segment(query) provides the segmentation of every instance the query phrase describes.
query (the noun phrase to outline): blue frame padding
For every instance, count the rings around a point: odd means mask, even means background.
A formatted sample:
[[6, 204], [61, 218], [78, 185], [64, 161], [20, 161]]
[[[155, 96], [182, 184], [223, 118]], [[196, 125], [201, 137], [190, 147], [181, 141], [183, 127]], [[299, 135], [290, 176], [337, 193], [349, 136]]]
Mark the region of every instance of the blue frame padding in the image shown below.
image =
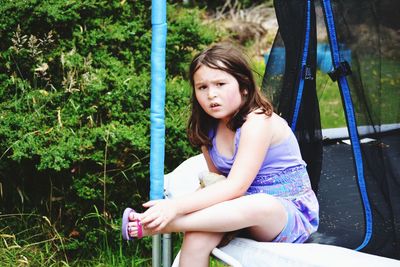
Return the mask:
[[164, 168], [165, 146], [165, 96], [166, 92], [165, 87], [165, 76], [166, 78], [165, 62], [167, 29], [166, 16], [166, 0], [152, 0], [152, 34], [151, 57], [151, 104], [150, 111], [151, 133], [150, 142], [150, 200], [161, 199], [164, 197]]
[[310, 34], [310, 21], [311, 5], [311, 1], [309, 0], [307, 1], [306, 20], [306, 25], [305, 36], [304, 40], [302, 57], [301, 64], [301, 70], [299, 74], [299, 83], [298, 87], [296, 100], [291, 126], [292, 131], [294, 132], [296, 128], [302, 97], [304, 86], [304, 75], [303, 75], [306, 67], [308, 55]]
[[[355, 250], [361, 250], [368, 244], [371, 238], [373, 229], [372, 228], [372, 221], [373, 221], [371, 209], [368, 197], [364, 175], [363, 162], [359, 138], [357, 130], [357, 125], [349, 87], [347, 80], [345, 76], [340, 76], [338, 82], [344, 103], [347, 122], [355, 162], [358, 184], [364, 208], [365, 220], [366, 225], [365, 230], [365, 236], [362, 244]], [[335, 26], [331, 4], [331, 0], [322, 0], [327, 26], [331, 50], [332, 60], [334, 68], [338, 68], [340, 65], [340, 55], [338, 46]]]

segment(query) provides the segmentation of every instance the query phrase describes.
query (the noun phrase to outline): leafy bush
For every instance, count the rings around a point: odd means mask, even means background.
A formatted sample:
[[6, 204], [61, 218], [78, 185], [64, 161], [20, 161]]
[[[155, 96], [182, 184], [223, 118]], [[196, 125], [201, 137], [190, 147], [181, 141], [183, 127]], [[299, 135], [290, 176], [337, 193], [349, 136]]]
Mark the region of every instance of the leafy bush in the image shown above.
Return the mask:
[[[109, 1], [101, 0], [74, 1], [54, 0], [50, 1], [28, 0], [24, 1], [5, 1], [0, 7], [0, 131], [0, 183], [2, 189], [0, 197], [1, 209], [3, 213], [27, 210], [37, 210], [49, 217], [70, 240], [66, 247], [73, 251], [83, 248], [89, 250], [101, 240], [107, 239], [112, 246], [120, 242], [119, 229], [116, 225], [124, 207], [145, 201], [148, 193], [149, 160], [150, 52], [151, 42], [150, 1]], [[169, 21], [167, 52], [167, 70], [168, 74], [166, 108], [166, 171], [169, 171], [186, 158], [197, 152], [188, 144], [185, 131], [189, 102], [189, 85], [182, 77], [193, 52], [214, 41], [218, 37], [211, 27], [200, 23], [201, 10], [195, 9], [186, 10], [170, 5], [168, 9]], [[95, 213], [103, 219], [91, 219], [86, 216]]]
[[[196, 6], [205, 7], [210, 10], [214, 10], [218, 8], [220, 8], [227, 5], [234, 6], [239, 6], [243, 8], [248, 8], [252, 6], [258, 5], [262, 3], [272, 6], [274, 1], [270, 0], [227, 0], [223, 1], [201, 0], [186, 0], [188, 1], [183, 1], [193, 6]], [[182, 0], [172, 0], [171, 2], [177, 3], [182, 2]]]

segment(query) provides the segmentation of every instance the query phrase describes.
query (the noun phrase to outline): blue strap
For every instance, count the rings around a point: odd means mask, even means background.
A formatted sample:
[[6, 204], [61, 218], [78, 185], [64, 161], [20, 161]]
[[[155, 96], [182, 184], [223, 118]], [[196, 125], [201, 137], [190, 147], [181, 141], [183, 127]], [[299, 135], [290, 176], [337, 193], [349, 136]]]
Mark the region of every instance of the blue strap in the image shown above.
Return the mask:
[[[360, 141], [358, 136], [356, 120], [349, 87], [345, 74], [341, 74], [338, 78], [338, 82], [342, 95], [345, 107], [346, 115], [352, 148], [355, 161], [358, 184], [360, 191], [364, 208], [365, 220], [366, 225], [364, 241], [362, 243], [356, 250], [362, 250], [369, 242], [372, 235], [372, 214], [365, 183], [363, 165], [363, 161], [361, 153]], [[322, 0], [323, 4], [329, 37], [333, 64], [334, 69], [339, 69], [343, 62], [340, 61], [340, 55], [337, 41], [336, 32], [332, 9], [330, 0]]]
[[307, 70], [306, 68], [308, 53], [309, 44], [310, 26], [311, 1], [309, 0], [307, 1], [306, 20], [306, 28], [303, 49], [301, 64], [301, 70], [299, 74], [299, 82], [298, 86], [297, 95], [294, 111], [291, 126], [291, 128], [293, 132], [295, 131], [298, 117], [299, 113], [302, 96], [304, 87], [304, 82]]

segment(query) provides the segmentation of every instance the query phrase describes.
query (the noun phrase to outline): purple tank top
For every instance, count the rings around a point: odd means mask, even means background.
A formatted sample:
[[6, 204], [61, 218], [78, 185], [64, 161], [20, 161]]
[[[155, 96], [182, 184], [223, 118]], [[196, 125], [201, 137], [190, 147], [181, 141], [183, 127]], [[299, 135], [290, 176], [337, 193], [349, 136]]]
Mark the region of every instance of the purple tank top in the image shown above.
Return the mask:
[[[270, 146], [257, 176], [269, 175], [279, 173], [289, 168], [302, 165], [302, 166], [306, 166], [306, 164], [302, 159], [298, 143], [296, 138], [292, 132], [291, 132], [288, 138], [278, 144]], [[235, 148], [233, 158], [226, 158], [217, 151], [215, 134], [215, 130], [211, 130], [210, 137], [212, 140], [212, 147], [209, 147], [209, 151], [210, 157], [217, 169], [226, 176], [228, 175], [231, 169], [237, 153], [241, 132], [241, 128], [237, 128], [235, 135]]]

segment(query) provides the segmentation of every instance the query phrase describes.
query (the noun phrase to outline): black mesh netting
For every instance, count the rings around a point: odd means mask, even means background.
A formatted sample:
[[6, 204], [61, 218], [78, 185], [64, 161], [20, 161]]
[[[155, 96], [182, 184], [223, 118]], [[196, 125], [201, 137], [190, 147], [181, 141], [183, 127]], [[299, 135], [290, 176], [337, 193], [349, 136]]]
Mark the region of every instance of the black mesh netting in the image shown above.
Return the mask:
[[[326, 30], [322, 2], [310, 1], [311, 5], [307, 62], [308, 77], [304, 79], [304, 68], [301, 63], [307, 23], [307, 0], [275, 0], [274, 3], [279, 26], [279, 30], [269, 55], [262, 88], [272, 100], [279, 114], [291, 123], [293, 119], [298, 90], [303, 78], [304, 86], [295, 130], [311, 179], [313, 188], [317, 193], [320, 203], [320, 215], [321, 221], [319, 230], [312, 238], [313, 242], [332, 244], [350, 248], [358, 248], [367, 236], [366, 231], [365, 201], [362, 201], [354, 159], [352, 146], [341, 140], [348, 138], [346, 128], [346, 119], [340, 126], [341, 112], [331, 111], [334, 118], [337, 114], [337, 123], [344, 133], [325, 135], [324, 133], [337, 133], [341, 130], [321, 129], [320, 113], [333, 101], [341, 101], [339, 90], [340, 86], [335, 87], [336, 92], [330, 92], [324, 89], [327, 83], [333, 83], [326, 73], [332, 71], [332, 62], [330, 52], [329, 37]], [[336, 0], [331, 1], [341, 61], [347, 61], [351, 68], [352, 73], [346, 76], [350, 91], [361, 145], [362, 163], [367, 195], [372, 213], [371, 219], [372, 231], [368, 244], [360, 250], [370, 253], [400, 259], [400, 53], [400, 1], [392, 0]], [[323, 96], [336, 94], [338, 98], [323, 102]]]

